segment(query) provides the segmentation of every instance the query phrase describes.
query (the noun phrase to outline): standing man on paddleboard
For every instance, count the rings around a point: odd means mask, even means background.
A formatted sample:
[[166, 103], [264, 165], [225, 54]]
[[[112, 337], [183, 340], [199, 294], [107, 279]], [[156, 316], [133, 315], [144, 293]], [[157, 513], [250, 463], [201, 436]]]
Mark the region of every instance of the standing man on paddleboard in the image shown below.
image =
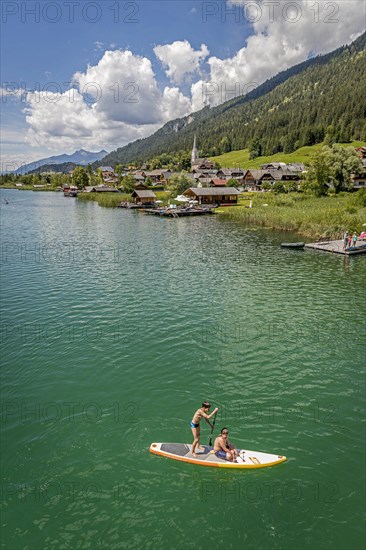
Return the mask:
[[192, 456], [197, 457], [195, 452], [198, 445], [198, 449], [203, 450], [200, 446], [200, 421], [203, 417], [213, 430], [213, 425], [209, 421], [217, 412], [219, 409], [216, 407], [212, 413], [208, 414], [211, 407], [210, 403], [204, 401], [201, 408], [197, 410], [193, 416], [192, 420], [190, 425], [194, 439], [192, 446]]

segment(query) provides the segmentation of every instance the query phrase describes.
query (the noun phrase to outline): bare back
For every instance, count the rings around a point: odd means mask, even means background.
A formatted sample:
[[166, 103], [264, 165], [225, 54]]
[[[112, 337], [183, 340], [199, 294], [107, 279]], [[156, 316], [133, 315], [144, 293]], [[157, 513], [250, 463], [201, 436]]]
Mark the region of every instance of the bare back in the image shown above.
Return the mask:
[[214, 451], [216, 452], [220, 450], [222, 450], [226, 452], [228, 448], [227, 445], [227, 440], [225, 441], [221, 436], [217, 436], [214, 443]]

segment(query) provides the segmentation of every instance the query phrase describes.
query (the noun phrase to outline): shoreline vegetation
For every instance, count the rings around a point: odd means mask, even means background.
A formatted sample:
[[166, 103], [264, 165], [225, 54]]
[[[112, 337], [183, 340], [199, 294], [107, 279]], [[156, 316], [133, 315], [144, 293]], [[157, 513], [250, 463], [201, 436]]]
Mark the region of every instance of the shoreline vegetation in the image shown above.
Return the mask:
[[90, 192], [92, 193], [79, 193], [77, 196], [77, 200], [88, 201], [93, 201], [97, 202], [99, 206], [110, 208], [118, 207], [121, 203], [125, 201], [127, 202], [131, 200], [131, 195], [126, 193], [105, 193], [101, 192], [97, 193]]
[[[272, 193], [247, 193], [246, 198], [240, 199], [238, 205], [234, 207], [217, 208], [216, 212], [224, 218], [243, 223], [253, 226], [283, 231], [291, 231], [310, 238], [316, 238], [325, 237], [331, 239], [340, 239], [345, 230], [360, 233], [366, 220], [366, 189], [351, 194], [344, 192], [335, 195], [323, 197], [316, 197], [298, 193], [280, 194], [276, 195]], [[248, 208], [250, 199], [252, 202], [253, 208]]]

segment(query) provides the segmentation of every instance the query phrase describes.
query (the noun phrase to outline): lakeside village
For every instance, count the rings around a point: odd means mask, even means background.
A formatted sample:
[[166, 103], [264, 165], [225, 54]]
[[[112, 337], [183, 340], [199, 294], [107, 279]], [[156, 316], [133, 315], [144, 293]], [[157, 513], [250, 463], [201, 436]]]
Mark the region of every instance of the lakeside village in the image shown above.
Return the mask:
[[[259, 169], [247, 168], [221, 168], [219, 164], [205, 158], [199, 158], [195, 135], [191, 156], [190, 171], [184, 172], [184, 180], [187, 184], [187, 188], [182, 190], [182, 197], [200, 204], [215, 206], [232, 206], [237, 204], [239, 195], [245, 192], [265, 192], [273, 190], [282, 193], [287, 186], [287, 191], [297, 191], [309, 168], [302, 163], [295, 163], [273, 162], [261, 165]], [[155, 192], [164, 191], [169, 188], [170, 180], [178, 177], [183, 174], [164, 167], [149, 171], [147, 163], [138, 168], [131, 166], [125, 167], [118, 173], [110, 166], [100, 166], [94, 174], [95, 185], [87, 185], [88, 181], [80, 183], [65, 183], [56, 189], [63, 191], [65, 196], [76, 196], [80, 193], [126, 193], [126, 186], [119, 183], [128, 177], [129, 181], [130, 200], [124, 206], [139, 207], [152, 207], [158, 205], [159, 201]], [[366, 188], [366, 147], [358, 147], [356, 151], [361, 161], [363, 169], [360, 173], [351, 175], [352, 184], [350, 190], [354, 191]], [[45, 189], [51, 184], [46, 182], [32, 185], [34, 189]], [[71, 170], [68, 175], [70, 180], [74, 180], [75, 170]], [[28, 184], [20, 182], [15, 182], [15, 187], [20, 188]], [[54, 172], [41, 173], [37, 174], [46, 177]], [[150, 193], [137, 193], [137, 191], [146, 191]]]
[[[69, 178], [73, 183], [65, 183], [55, 190], [62, 191], [65, 197], [75, 197], [87, 194], [123, 193], [123, 201], [113, 200], [113, 205], [121, 208], [136, 209], [145, 213], [162, 217], [178, 218], [184, 216], [199, 216], [213, 214], [215, 209], [219, 207], [236, 206], [244, 193], [253, 195], [273, 191], [278, 193], [299, 191], [309, 169], [301, 163], [273, 162], [261, 165], [259, 169], [247, 168], [223, 168], [218, 164], [206, 158], [199, 158], [195, 135], [191, 156], [190, 171], [180, 172], [162, 168], [149, 169], [151, 165], [142, 164], [139, 168], [135, 166], [121, 167], [102, 166], [93, 173], [89, 165], [87, 169], [79, 167], [70, 172]], [[344, 246], [345, 235], [339, 240], [320, 239], [315, 243], [294, 243], [296, 248], [307, 246], [321, 250], [345, 254], [366, 253], [366, 223], [351, 246]], [[366, 147], [357, 147], [356, 151], [361, 167], [357, 174], [351, 174], [350, 192], [366, 189]], [[33, 189], [47, 188], [47, 184], [34, 184]], [[76, 175], [78, 170], [85, 180], [77, 181]], [[252, 208], [254, 200], [249, 200], [245, 207]], [[14, 185], [21, 188], [23, 183], [19, 182]], [[330, 189], [333, 184], [326, 184]], [[97, 183], [90, 185], [91, 180]], [[283, 243], [290, 246], [292, 243]]]
[[[220, 206], [232, 206], [238, 204], [238, 197], [245, 192], [265, 192], [276, 188], [280, 193], [284, 184], [290, 185], [289, 190], [297, 191], [300, 184], [307, 171], [305, 165], [301, 163], [294, 163], [274, 162], [261, 165], [260, 169], [223, 168], [207, 158], [199, 158], [195, 135], [191, 156], [191, 171], [185, 174], [186, 181], [193, 184], [185, 190], [174, 200], [213, 207]], [[147, 170], [147, 166], [143, 164], [140, 169], [130, 166], [124, 172], [117, 174], [111, 166], [103, 166], [98, 169], [103, 182], [94, 186], [86, 186], [82, 191], [87, 193], [98, 192], [110, 192], [114, 193], [125, 190], [117, 185], [120, 179], [128, 176], [134, 179], [130, 200], [121, 205], [125, 207], [140, 208], [153, 208], [161, 203], [154, 191], [165, 190], [169, 185], [169, 180], [180, 174], [167, 169]], [[361, 147], [356, 149], [362, 163], [363, 169], [361, 173], [352, 175], [352, 190], [366, 189], [366, 147]], [[79, 190], [75, 185], [62, 186], [65, 196], [76, 196]]]

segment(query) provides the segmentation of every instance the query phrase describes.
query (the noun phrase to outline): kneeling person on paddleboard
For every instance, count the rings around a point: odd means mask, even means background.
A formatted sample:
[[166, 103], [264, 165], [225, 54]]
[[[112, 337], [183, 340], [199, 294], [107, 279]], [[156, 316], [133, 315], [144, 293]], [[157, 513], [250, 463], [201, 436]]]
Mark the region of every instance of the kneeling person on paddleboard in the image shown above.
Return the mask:
[[215, 439], [214, 446], [214, 451], [217, 457], [225, 460], [232, 461], [236, 461], [239, 454], [237, 450], [233, 444], [232, 445], [228, 439], [229, 430], [224, 426], [221, 431], [219, 436]]
[[192, 446], [192, 456], [197, 457], [195, 452], [198, 445], [198, 449], [203, 450], [203, 449], [200, 445], [200, 421], [203, 417], [213, 430], [213, 425], [209, 421], [213, 415], [214, 416], [218, 410], [217, 406], [211, 414], [208, 413], [211, 407], [210, 403], [204, 401], [201, 408], [197, 410], [193, 416], [192, 420], [190, 425], [194, 439]]

